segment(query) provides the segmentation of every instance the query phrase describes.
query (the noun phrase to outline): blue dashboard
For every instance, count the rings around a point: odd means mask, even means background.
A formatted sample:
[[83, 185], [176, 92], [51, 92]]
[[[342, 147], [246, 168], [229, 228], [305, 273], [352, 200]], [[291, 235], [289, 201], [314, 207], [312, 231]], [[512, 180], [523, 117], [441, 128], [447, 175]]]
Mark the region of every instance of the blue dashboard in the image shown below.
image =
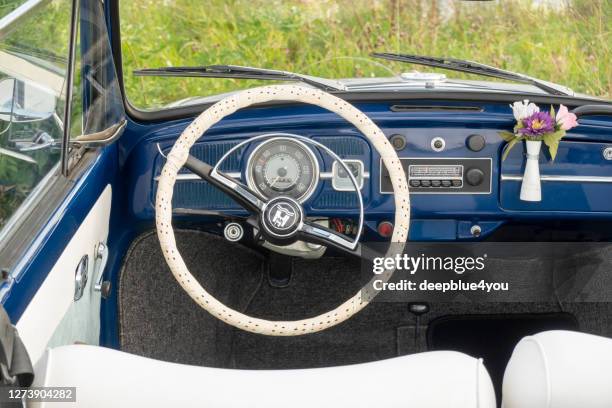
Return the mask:
[[[357, 103], [357, 107], [377, 123], [387, 137], [400, 136], [405, 142], [396, 149], [399, 157], [425, 165], [447, 161], [451, 163], [481, 163], [490, 169], [485, 175], [485, 188], [475, 191], [428, 188], [419, 187], [411, 194], [412, 216], [410, 240], [468, 240], [485, 238], [505, 224], [521, 222], [542, 222], [548, 220], [612, 220], [612, 160], [607, 160], [603, 152], [612, 145], [612, 118], [604, 116], [582, 117], [580, 126], [570, 131], [560, 145], [557, 157], [553, 163], [547, 153], [540, 156], [543, 201], [535, 203], [518, 200], [524, 163], [524, 153], [522, 147], [514, 148], [505, 161], [500, 159], [505, 143], [498, 135], [499, 130], [512, 130], [514, 119], [507, 103], [447, 101], [424, 101], [399, 103], [387, 102]], [[211, 129], [195, 144], [190, 153], [204, 162], [215, 164], [224, 153], [237, 144], [254, 136], [269, 133], [287, 133], [301, 135], [327, 146], [343, 159], [362, 162], [366, 176], [361, 190], [366, 214], [365, 235], [374, 240], [377, 236], [377, 225], [383, 221], [393, 221], [394, 211], [393, 196], [384, 188], [384, 174], [379, 155], [353, 126], [333, 114], [316, 107], [301, 105], [279, 105], [248, 108], [226, 118]], [[129, 207], [135, 217], [145, 223], [153, 221], [157, 178], [164, 163], [164, 156], [191, 119], [183, 119], [168, 123], [131, 125], [121, 139], [120, 158], [133, 177], [126, 178], [130, 184]], [[226, 196], [204, 181], [193, 179], [184, 168], [183, 177], [176, 182], [173, 208], [214, 210], [237, 215], [245, 214], [243, 210]], [[321, 179], [311, 197], [304, 204], [306, 213], [314, 217], [358, 217], [357, 197], [354, 192], [336, 191], [330, 179]], [[245, 178], [247, 159], [254, 146], [250, 146], [227, 159], [221, 169]], [[334, 161], [322, 152], [315, 151], [322, 172], [330, 172]], [[475, 134], [483, 144], [475, 150], [467, 141]], [[435, 148], [433, 142], [442, 139], [443, 149]], [[473, 225], [479, 226], [478, 238], [473, 233]]]

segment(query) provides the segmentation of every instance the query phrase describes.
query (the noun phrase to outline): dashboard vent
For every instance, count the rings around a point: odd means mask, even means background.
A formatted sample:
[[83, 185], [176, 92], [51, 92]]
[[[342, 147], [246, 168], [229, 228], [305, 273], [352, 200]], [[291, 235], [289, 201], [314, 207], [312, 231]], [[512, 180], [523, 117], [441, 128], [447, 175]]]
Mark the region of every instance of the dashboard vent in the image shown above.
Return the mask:
[[367, 154], [368, 148], [367, 142], [360, 138], [355, 136], [347, 137], [326, 137], [313, 137], [313, 139], [321, 143], [340, 156], [362, 156]]
[[183, 208], [202, 209], [202, 208], [219, 210], [220, 209], [236, 209], [241, 207], [234, 202], [231, 198], [221, 191], [208, 183], [200, 180], [182, 181], [176, 183], [173, 198], [173, 207], [178, 208]]
[[328, 191], [322, 193], [313, 204], [313, 208], [334, 209], [349, 209], [358, 208], [359, 203], [356, 194], [352, 192], [348, 193], [342, 192]]
[[[209, 142], [203, 142], [195, 144], [190, 150], [190, 154], [200, 160], [212, 165], [218, 162], [222, 155], [239, 143], [237, 142], [228, 142], [213, 141]], [[236, 153], [231, 154], [221, 167], [221, 170], [226, 171], [238, 171], [240, 168], [240, 158], [242, 155], [242, 147]], [[189, 170], [183, 167], [180, 171], [181, 174], [189, 173]]]
[[[176, 208], [188, 208], [199, 209], [203, 208], [216, 210], [241, 208], [233, 200], [219, 190], [203, 180], [178, 180], [175, 185], [173, 199], [173, 206]], [[190, 150], [190, 154], [198, 159], [210, 164], [214, 164], [230, 149], [238, 144], [238, 142], [207, 141], [195, 144]], [[243, 149], [239, 149], [236, 153], [232, 154], [221, 166], [221, 170], [226, 171], [236, 171], [240, 169], [240, 161], [243, 153]], [[164, 162], [163, 158], [159, 155], [157, 174], [161, 173], [161, 167]], [[183, 167], [178, 174], [185, 174], [190, 173], [189, 170]], [[154, 202], [154, 194], [151, 201]], [[169, 149], [165, 153], [169, 153]]]

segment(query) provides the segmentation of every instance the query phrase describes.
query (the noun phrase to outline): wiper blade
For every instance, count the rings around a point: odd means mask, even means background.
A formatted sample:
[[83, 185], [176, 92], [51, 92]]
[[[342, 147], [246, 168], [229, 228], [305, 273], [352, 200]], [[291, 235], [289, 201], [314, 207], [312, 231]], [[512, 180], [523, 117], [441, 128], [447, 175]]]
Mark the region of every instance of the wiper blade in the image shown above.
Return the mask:
[[285, 71], [233, 65], [210, 65], [208, 66], [197, 66], [191, 67], [187, 66], [154, 68], [142, 69], [133, 71], [134, 75], [139, 76], [159, 76], [182, 77], [233, 78], [263, 80], [294, 81], [302, 82], [325, 91], [346, 91], [347, 87], [338, 81]]
[[557, 84], [510, 71], [471, 61], [451, 58], [422, 56], [406, 54], [386, 53], [372, 53], [372, 57], [401, 62], [434, 67], [480, 75], [498, 78], [516, 82], [527, 83], [535, 86], [553, 95], [574, 96], [574, 91], [567, 87]]

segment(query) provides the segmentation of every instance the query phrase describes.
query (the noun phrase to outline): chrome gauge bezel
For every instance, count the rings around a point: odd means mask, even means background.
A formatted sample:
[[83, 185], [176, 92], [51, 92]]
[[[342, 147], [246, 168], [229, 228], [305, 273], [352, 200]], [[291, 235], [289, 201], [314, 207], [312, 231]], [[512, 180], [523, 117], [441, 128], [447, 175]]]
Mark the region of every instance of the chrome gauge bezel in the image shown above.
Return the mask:
[[313, 150], [306, 144], [301, 141], [294, 138], [280, 136], [268, 139], [256, 146], [250, 154], [247, 160], [245, 172], [247, 184], [249, 187], [264, 197], [270, 199], [276, 196], [269, 196], [259, 188], [253, 177], [254, 164], [254, 159], [258, 153], [271, 144], [282, 142], [299, 146], [301, 150], [303, 150], [306, 156], [311, 163], [312, 171], [312, 177], [309, 185], [303, 194], [294, 199], [300, 203], [302, 203], [311, 197], [319, 183], [320, 175], [320, 171], [319, 162]]
[[[311, 145], [327, 154], [341, 165], [349, 176], [355, 188], [354, 192], [357, 196], [359, 212], [358, 228], [355, 234], [355, 238], [350, 243], [350, 249], [354, 250], [358, 246], [363, 230], [365, 219], [363, 198], [357, 182], [351, 170], [348, 166], [336, 153], [326, 146], [319, 142], [299, 135], [287, 133], [272, 133], [253, 136], [237, 144], [224, 153], [211, 170], [210, 176], [228, 188], [239, 191], [242, 196], [254, 206], [261, 209], [265, 206], [267, 201], [249, 188], [238, 181], [234, 177], [220, 171], [219, 169], [226, 159], [240, 149], [247, 145], [256, 141], [278, 137], [282, 137], [301, 141], [307, 145]], [[335, 234], [328, 231], [321, 230], [308, 224], [304, 224], [302, 228], [308, 228], [310, 233], [336, 242], [340, 245], [345, 245], [344, 239]], [[247, 178], [245, 173], [243, 180]], [[246, 170], [246, 163], [243, 169]]]

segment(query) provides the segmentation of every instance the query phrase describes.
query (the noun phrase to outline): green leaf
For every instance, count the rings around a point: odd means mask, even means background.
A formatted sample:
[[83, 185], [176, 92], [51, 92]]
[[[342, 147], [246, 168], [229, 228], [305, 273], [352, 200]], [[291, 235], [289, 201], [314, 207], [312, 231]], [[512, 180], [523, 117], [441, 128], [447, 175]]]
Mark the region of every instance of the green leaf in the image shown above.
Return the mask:
[[558, 142], [550, 145], [548, 145], [549, 151], [552, 161], [554, 161], [555, 160], [558, 149], [559, 144]]
[[543, 138], [543, 142], [548, 146], [552, 161], [555, 160], [559, 145], [560, 140], [564, 137], [566, 132], [564, 130], [560, 130], [553, 133], [546, 134]]
[[498, 132], [499, 135], [504, 141], [509, 142], [513, 139], [517, 138], [516, 137], [514, 133], [507, 131], [502, 131]]
[[566, 135], [566, 131], [562, 129], [559, 130], [551, 134], [551, 138], [552, 137], [558, 142]]
[[553, 120], [555, 120], [555, 110], [553, 106], [551, 104], [550, 111], [550, 115]]
[[516, 137], [511, 140], [507, 142], [509, 143], [505, 146], [502, 157], [502, 161], [504, 161], [507, 157], [510, 151], [518, 141], [522, 140], [523, 139], [519, 138]]

